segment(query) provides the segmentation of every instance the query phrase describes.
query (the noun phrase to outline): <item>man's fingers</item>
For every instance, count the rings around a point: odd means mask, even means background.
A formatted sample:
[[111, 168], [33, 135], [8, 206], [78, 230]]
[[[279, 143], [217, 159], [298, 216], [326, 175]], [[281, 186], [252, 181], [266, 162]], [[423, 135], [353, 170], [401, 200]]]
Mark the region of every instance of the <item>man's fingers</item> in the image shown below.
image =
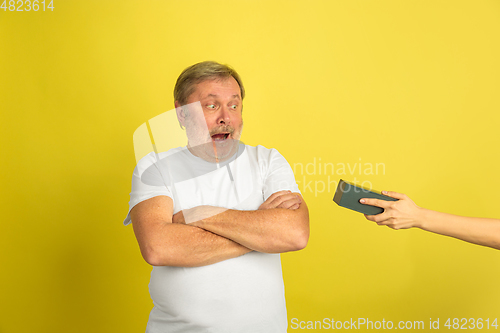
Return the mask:
[[291, 191], [285, 190], [281, 191], [279, 191], [274, 193], [270, 196], [268, 197], [266, 201], [272, 202], [277, 198], [282, 195], [289, 193], [291, 193]]
[[275, 207], [276, 208], [292, 209], [293, 206], [297, 205], [297, 209], [301, 202], [300, 197], [299, 197], [295, 195], [295, 196], [292, 197], [282, 202], [282, 203]]
[[287, 189], [283, 191], [279, 191], [274, 193], [266, 199], [264, 203], [258, 209], [271, 209], [276, 208], [295, 209], [299, 208], [299, 207], [302, 202], [301, 196], [297, 193], [293, 193]]
[[271, 208], [275, 208], [279, 206], [284, 202], [288, 201], [289, 200], [298, 200], [299, 204], [301, 201], [301, 200], [299, 196], [297, 194], [286, 191], [282, 194], [277, 196], [271, 201], [270, 200], [269, 204]]

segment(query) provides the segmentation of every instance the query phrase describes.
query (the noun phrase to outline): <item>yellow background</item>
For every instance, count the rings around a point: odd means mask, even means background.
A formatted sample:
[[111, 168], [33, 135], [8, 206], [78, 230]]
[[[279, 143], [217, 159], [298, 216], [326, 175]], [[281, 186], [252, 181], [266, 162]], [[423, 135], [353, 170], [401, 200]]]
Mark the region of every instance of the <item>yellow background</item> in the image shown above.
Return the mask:
[[[0, 123], [1, 129], [0, 332], [143, 332], [152, 304], [147, 290], [150, 268], [142, 259], [131, 228], [121, 225], [128, 208], [131, 174], [135, 164], [132, 137], [134, 130], [147, 120], [174, 107], [172, 93], [175, 80], [183, 68], [202, 60], [214, 60], [234, 66], [241, 73], [246, 89], [243, 142], [277, 148], [292, 166], [311, 163], [384, 163], [385, 173], [370, 175], [354, 170], [346, 175], [297, 172], [297, 180], [319, 184], [344, 179], [370, 182], [374, 188], [405, 192], [422, 207], [471, 216], [499, 217], [500, 37], [500, 1], [423, 0], [419, 1], [249, 1], [109, 1], [55, 0], [54, 11], [22, 12], [0, 11]], [[500, 318], [500, 252], [417, 230], [394, 230], [367, 222], [362, 215], [337, 206], [332, 201], [335, 183], [321, 193], [307, 188], [302, 192], [310, 208], [311, 236], [306, 250], [282, 255], [289, 320], [312, 321], [326, 318], [404, 321], [441, 319], [441, 331], [446, 318]]]

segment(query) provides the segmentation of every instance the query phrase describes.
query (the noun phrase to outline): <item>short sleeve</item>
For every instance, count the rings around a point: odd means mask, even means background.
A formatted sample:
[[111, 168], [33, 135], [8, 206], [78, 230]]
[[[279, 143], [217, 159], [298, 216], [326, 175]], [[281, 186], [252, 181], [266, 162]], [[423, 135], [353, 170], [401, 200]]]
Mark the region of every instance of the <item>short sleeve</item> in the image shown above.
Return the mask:
[[263, 159], [259, 158], [259, 163], [263, 162], [265, 163], [260, 165], [264, 167], [264, 177], [263, 182], [264, 186], [263, 188], [264, 200], [265, 200], [274, 193], [279, 191], [286, 190], [296, 193], [301, 193], [296, 182], [292, 169], [286, 159], [275, 149], [267, 149], [263, 148], [267, 151], [263, 155], [259, 153]]
[[171, 197], [173, 201], [173, 196], [167, 182], [166, 176], [164, 174], [161, 170], [161, 163], [156, 163], [156, 160], [153, 154], [149, 154], [139, 161], [133, 173], [132, 182], [128, 212], [123, 224], [127, 225], [131, 223], [130, 212], [134, 206], [141, 202], [154, 197], [163, 195]]

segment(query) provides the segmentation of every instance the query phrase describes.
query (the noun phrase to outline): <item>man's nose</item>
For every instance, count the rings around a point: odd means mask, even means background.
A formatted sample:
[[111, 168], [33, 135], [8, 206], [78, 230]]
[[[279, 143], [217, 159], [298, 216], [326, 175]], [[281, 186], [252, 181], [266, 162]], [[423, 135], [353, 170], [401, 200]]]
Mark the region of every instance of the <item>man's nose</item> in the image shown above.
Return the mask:
[[218, 124], [229, 124], [230, 122], [230, 111], [228, 106], [222, 106], [220, 110], [217, 121]]

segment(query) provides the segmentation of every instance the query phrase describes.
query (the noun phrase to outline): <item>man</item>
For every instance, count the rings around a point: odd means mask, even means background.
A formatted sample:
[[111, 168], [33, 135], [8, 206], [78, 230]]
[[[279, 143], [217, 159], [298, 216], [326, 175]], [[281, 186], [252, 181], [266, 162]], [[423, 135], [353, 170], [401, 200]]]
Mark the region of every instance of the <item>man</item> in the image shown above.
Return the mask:
[[148, 155], [139, 162], [133, 176], [130, 209], [125, 224], [131, 222], [144, 259], [153, 266], [149, 291], [154, 302], [146, 332], [226, 332], [273, 333], [286, 332], [287, 324], [284, 290], [279, 253], [300, 250], [306, 246], [309, 235], [308, 208], [300, 194], [289, 164], [276, 150], [243, 145], [239, 141], [243, 125], [242, 116], [242, 105], [244, 90], [240, 77], [233, 69], [215, 62], [202, 62], [187, 68], [178, 78], [174, 92], [176, 110], [179, 123], [185, 127], [188, 140], [187, 147], [172, 149], [165, 153]]

